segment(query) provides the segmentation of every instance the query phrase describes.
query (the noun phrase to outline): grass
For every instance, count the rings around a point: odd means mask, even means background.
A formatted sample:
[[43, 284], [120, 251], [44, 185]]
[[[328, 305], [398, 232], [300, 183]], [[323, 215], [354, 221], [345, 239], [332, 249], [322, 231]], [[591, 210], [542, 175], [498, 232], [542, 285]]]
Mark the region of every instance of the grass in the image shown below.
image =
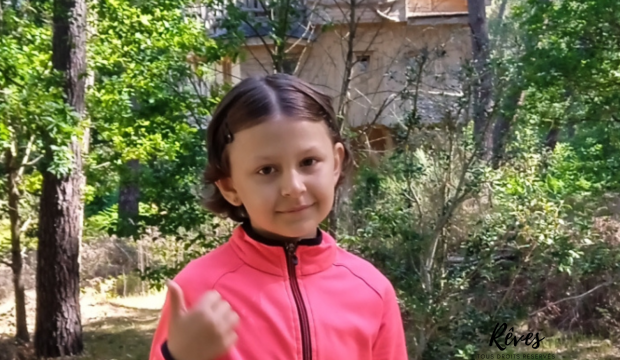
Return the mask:
[[163, 296], [155, 295], [115, 299], [104, 303], [107, 312], [105, 316], [99, 319], [91, 319], [84, 325], [84, 333], [85, 353], [80, 359], [98, 360], [127, 359], [148, 359], [153, 333], [157, 324]]

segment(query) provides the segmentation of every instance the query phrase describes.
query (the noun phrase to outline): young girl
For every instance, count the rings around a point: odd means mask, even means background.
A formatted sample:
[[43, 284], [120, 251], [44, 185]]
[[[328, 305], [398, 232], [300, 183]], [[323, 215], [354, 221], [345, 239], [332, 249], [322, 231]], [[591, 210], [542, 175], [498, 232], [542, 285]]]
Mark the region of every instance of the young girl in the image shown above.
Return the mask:
[[335, 116], [330, 98], [295, 77], [278, 74], [260, 78], [250, 78], [242, 81], [227, 94], [216, 110], [208, 128], [208, 165], [204, 180], [216, 189], [206, 205], [209, 209], [240, 223], [227, 243], [191, 263], [168, 283], [168, 295], [151, 348], [150, 360], [350, 360], [407, 360], [403, 326], [395, 292], [389, 281], [370, 263], [340, 248], [332, 237], [318, 228], [333, 206], [335, 191], [350, 163], [350, 156], [335, 125]]

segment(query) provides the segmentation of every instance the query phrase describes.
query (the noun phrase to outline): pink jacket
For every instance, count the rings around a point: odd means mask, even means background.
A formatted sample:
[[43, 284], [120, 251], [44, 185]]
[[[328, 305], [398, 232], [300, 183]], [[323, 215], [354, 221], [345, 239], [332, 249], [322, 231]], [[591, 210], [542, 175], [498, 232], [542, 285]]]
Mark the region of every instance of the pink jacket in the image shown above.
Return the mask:
[[[318, 230], [316, 238], [301, 240], [297, 246], [285, 246], [280, 242], [264, 238], [254, 232], [248, 224], [236, 228], [228, 242], [191, 263], [176, 276], [175, 281], [183, 291], [188, 309], [208, 290], [216, 289], [239, 315], [240, 321], [236, 329], [239, 341], [221, 360], [351, 360], [406, 360], [407, 356], [403, 326], [395, 292], [389, 281], [370, 263], [340, 248], [328, 233]], [[152, 345], [150, 360], [171, 360], [166, 343], [169, 312], [166, 300]]]

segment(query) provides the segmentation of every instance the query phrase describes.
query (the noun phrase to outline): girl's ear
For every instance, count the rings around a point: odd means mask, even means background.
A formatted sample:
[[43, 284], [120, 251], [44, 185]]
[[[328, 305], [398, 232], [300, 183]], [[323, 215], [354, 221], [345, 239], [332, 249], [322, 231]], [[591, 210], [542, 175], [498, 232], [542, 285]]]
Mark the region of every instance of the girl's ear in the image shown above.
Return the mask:
[[235, 206], [241, 206], [242, 202], [238, 195], [237, 191], [235, 190], [234, 185], [231, 178], [230, 177], [219, 180], [215, 183], [218, 188], [225, 199], [231, 204]]
[[334, 144], [334, 176], [335, 182], [339, 182], [338, 181], [342, 172], [342, 166], [344, 161], [345, 153], [344, 145], [339, 142]]

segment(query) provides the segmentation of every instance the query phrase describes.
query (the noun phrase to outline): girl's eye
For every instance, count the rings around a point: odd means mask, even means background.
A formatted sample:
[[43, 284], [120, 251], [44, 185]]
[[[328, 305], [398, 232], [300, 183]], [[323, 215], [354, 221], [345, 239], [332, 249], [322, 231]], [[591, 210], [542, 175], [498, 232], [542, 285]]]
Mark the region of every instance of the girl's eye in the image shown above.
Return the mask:
[[267, 175], [271, 174], [274, 170], [274, 168], [272, 167], [264, 167], [259, 170], [258, 173], [262, 175]]
[[309, 159], [304, 159], [301, 164], [303, 166], [311, 166], [315, 164], [316, 164], [317, 160], [313, 158], [307, 158]]

